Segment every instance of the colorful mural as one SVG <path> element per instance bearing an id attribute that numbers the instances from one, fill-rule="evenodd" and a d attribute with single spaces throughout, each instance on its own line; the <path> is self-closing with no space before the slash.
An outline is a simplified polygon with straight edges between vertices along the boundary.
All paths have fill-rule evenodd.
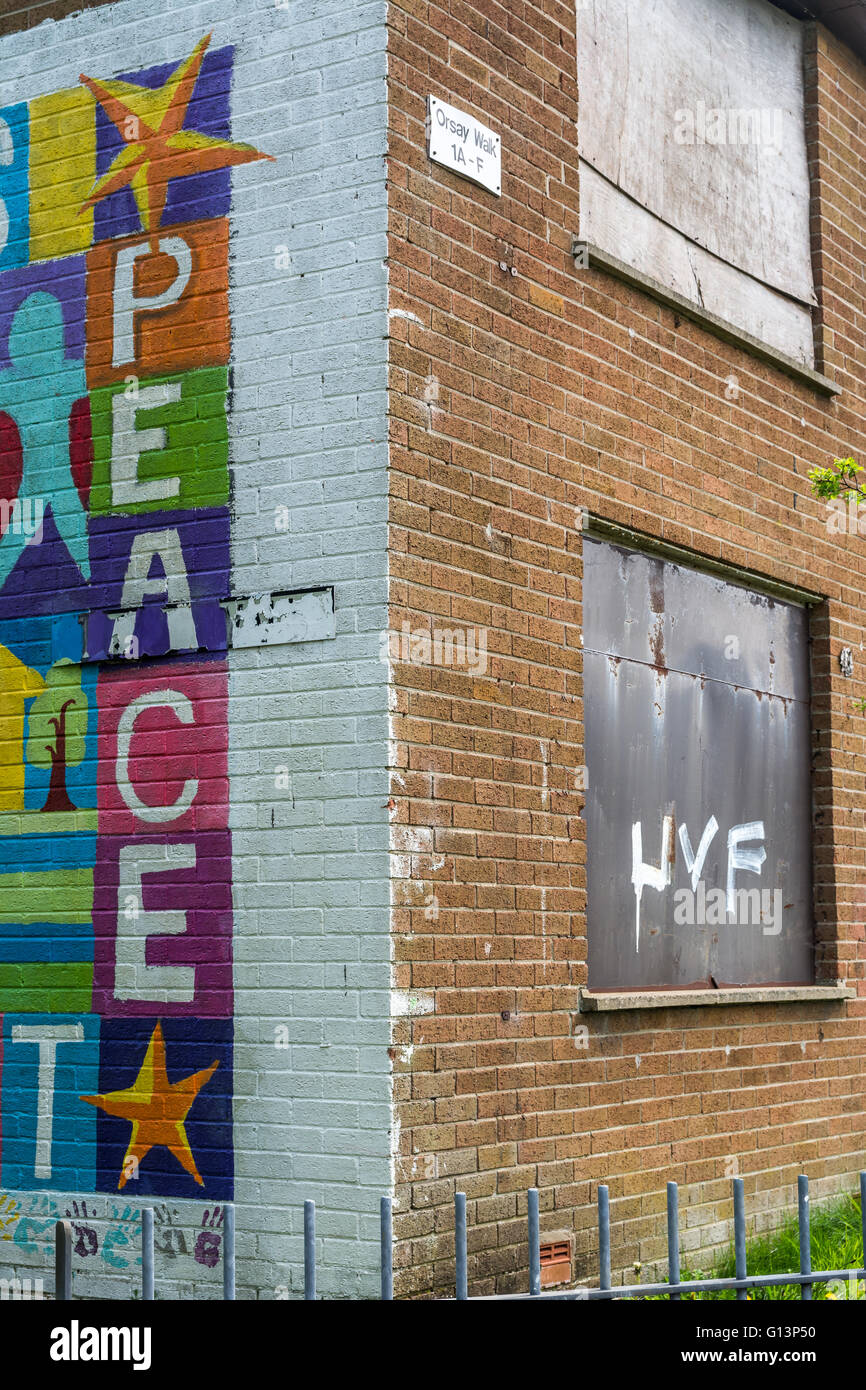
<path id="1" fill-rule="evenodd" d="M 50 1191 L 197 1198 L 219 1204 L 233 1196 L 232 1109 L 232 903 L 227 761 L 228 684 L 224 601 L 230 592 L 228 426 L 231 332 L 228 295 L 230 168 L 269 157 L 230 138 L 231 47 L 211 51 L 209 35 L 182 62 L 109 79 L 82 74 L 80 87 L 0 109 L 0 559 L 0 1182 L 7 1193 Z M 21 1200 L 8 1197 L 17 1222 Z"/>

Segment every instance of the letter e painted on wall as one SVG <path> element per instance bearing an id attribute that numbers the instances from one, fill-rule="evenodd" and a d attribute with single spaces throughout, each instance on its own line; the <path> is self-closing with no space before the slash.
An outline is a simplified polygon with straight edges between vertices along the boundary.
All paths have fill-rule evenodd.
<path id="1" fill-rule="evenodd" d="M 232 960 L 231 840 L 228 831 L 189 834 L 142 834 L 130 839 L 114 835 L 99 836 L 94 883 L 94 922 L 95 952 L 93 1010 L 107 1016 L 144 1016 L 158 1009 L 161 1014 L 203 1017 L 230 1017 L 232 1012 Z"/>

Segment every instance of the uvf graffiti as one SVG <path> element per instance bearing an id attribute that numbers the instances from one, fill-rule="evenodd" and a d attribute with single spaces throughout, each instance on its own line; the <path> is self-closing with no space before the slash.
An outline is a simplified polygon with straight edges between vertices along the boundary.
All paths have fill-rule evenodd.
<path id="1" fill-rule="evenodd" d="M 231 844 L 228 820 L 226 623 L 222 603 L 229 594 L 229 168 L 269 157 L 230 138 L 231 48 L 212 50 L 207 36 L 180 63 L 114 78 L 82 74 L 80 86 L 0 109 L 0 564 L 0 1177 L 7 1192 L 48 1189 L 226 1200 L 232 1197 L 232 941 Z M 217 1236 L 207 1228 L 207 1259 Z"/>

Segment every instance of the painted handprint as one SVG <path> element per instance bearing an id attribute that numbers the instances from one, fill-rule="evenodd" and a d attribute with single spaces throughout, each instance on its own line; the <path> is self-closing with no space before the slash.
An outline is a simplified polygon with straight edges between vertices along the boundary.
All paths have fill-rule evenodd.
<path id="1" fill-rule="evenodd" d="M 194 1251 L 194 1257 L 196 1262 L 209 1268 L 215 1267 L 220 1258 L 221 1232 L 217 1229 L 223 1226 L 223 1208 L 215 1207 L 211 1210 L 205 1209 L 202 1219 L 202 1229 L 197 1238 Z"/>
<path id="2" fill-rule="evenodd" d="M 22 1208 L 19 1202 L 9 1194 L 1 1194 L 0 1199 L 0 1239 L 9 1240 L 13 1239 L 13 1231 L 20 1217 Z"/>

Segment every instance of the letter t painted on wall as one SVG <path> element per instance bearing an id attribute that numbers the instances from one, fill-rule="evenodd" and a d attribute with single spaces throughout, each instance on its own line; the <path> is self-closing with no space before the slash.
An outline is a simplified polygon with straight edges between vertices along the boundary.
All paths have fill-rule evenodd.
<path id="1" fill-rule="evenodd" d="M 54 1105 L 54 1091 L 57 1051 L 59 1045 L 85 1041 L 83 1024 L 57 1024 L 39 1023 L 12 1025 L 12 1043 L 27 1043 L 38 1046 L 37 1117 L 34 1175 L 37 1180 L 51 1179 L 52 1171 L 52 1152 Z"/>

